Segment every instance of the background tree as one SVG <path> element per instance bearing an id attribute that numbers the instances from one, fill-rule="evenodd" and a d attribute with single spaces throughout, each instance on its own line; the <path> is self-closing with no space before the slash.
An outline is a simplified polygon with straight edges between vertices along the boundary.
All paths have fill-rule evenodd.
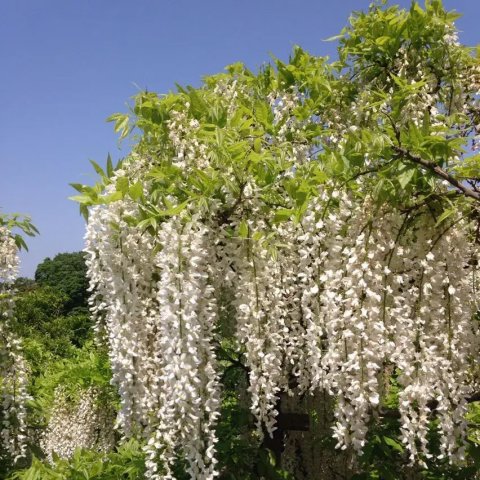
<path id="1" fill-rule="evenodd" d="M 15 330 L 24 340 L 24 346 L 28 355 L 28 345 L 30 341 L 40 342 L 43 346 L 44 353 L 48 352 L 55 356 L 68 357 L 76 348 L 81 347 L 92 337 L 91 322 L 88 313 L 77 307 L 73 311 L 69 311 L 71 303 L 67 295 L 53 287 L 47 286 L 42 287 L 38 286 L 33 289 L 17 295 L 16 302 L 14 326 Z M 33 351 L 30 359 L 34 368 L 40 367 L 38 359 L 34 359 L 38 352 Z"/>
<path id="2" fill-rule="evenodd" d="M 53 259 L 47 258 L 37 266 L 35 273 L 35 280 L 39 285 L 53 287 L 68 296 L 66 307 L 69 311 L 75 308 L 86 308 L 88 295 L 87 293 L 88 281 L 86 277 L 86 273 L 85 256 L 83 252 L 74 252 L 72 253 L 59 253 Z"/>
<path id="3" fill-rule="evenodd" d="M 15 289 L 15 291 L 21 293 L 33 290 L 36 286 L 35 280 L 32 279 L 27 277 L 18 277 L 15 281 L 14 285 Z"/>

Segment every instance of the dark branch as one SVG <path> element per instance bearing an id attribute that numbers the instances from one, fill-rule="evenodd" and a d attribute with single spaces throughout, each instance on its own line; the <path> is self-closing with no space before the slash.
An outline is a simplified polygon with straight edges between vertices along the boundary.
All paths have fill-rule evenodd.
<path id="1" fill-rule="evenodd" d="M 430 171 L 440 178 L 444 179 L 467 197 L 475 199 L 476 201 L 480 201 L 480 193 L 473 190 L 467 187 L 450 174 L 435 163 L 424 159 L 416 155 L 401 147 L 394 146 L 393 148 L 396 152 L 410 161 L 419 165 L 426 170 Z"/>

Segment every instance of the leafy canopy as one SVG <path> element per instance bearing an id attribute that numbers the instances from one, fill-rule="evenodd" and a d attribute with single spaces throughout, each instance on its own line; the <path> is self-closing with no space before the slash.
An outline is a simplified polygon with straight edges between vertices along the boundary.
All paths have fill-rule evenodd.
<path id="1" fill-rule="evenodd" d="M 165 218 L 177 215 L 193 203 L 199 211 L 207 213 L 219 201 L 226 216 L 239 209 L 245 185 L 252 181 L 260 190 L 259 199 L 267 216 L 273 223 L 301 217 L 310 199 L 317 194 L 317 185 L 326 183 L 356 190 L 360 178 L 379 205 L 388 202 L 402 209 L 414 209 L 417 205 L 431 204 L 439 207 L 442 221 L 459 209 L 469 208 L 480 199 L 477 189 L 480 176 L 479 157 L 470 153 L 469 145 L 476 145 L 477 126 L 480 122 L 477 100 L 479 73 L 478 52 L 458 44 L 453 23 L 459 14 L 445 11 L 440 0 L 427 1 L 424 9 L 415 1 L 409 11 L 375 2 L 367 13 L 355 12 L 339 37 L 339 60 L 331 63 L 325 58 L 313 56 L 296 46 L 287 64 L 277 59 L 254 73 L 239 63 L 228 66 L 226 72 L 205 78 L 201 88 L 179 87 L 177 92 L 159 96 L 151 91 L 137 94 L 130 114 L 114 114 L 110 118 L 123 139 L 131 133 L 137 141 L 134 152 L 151 158 L 151 168 L 143 178 L 135 180 L 121 176 L 111 185 L 112 176 L 123 164 L 114 167 L 109 157 L 106 170 L 94 163 L 101 180 L 94 187 L 72 184 L 81 194 L 74 197 L 86 215 L 88 206 L 130 198 L 141 206 L 141 218 L 128 219 L 153 232 Z M 182 169 L 172 163 L 173 149 L 168 134 L 170 121 L 180 112 L 191 122 L 198 122 L 196 137 L 205 147 L 211 160 L 207 168 L 191 164 Z M 288 117 L 302 124 L 300 132 L 288 130 L 289 118 L 276 122 L 268 99 L 283 92 L 293 95 L 299 100 Z M 231 116 L 221 88 L 234 82 L 238 91 L 235 114 Z M 296 150 L 306 145 L 308 161 L 292 170 Z"/>

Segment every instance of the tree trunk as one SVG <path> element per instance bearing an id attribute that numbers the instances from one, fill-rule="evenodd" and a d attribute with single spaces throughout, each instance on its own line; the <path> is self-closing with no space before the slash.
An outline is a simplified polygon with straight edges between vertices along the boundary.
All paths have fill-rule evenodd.
<path id="1" fill-rule="evenodd" d="M 266 441 L 264 445 L 272 450 L 281 468 L 287 471 L 297 480 L 340 480 L 349 479 L 353 473 L 351 452 L 338 450 L 334 452 L 332 446 L 331 427 L 334 419 L 333 414 L 333 399 L 323 392 L 313 395 L 307 394 L 302 396 L 282 394 L 278 405 L 280 413 L 278 417 L 278 427 L 273 438 Z"/>

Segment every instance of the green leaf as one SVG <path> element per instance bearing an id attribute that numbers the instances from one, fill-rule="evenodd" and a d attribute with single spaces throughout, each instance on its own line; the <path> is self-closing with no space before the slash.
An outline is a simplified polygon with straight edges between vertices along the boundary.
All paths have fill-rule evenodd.
<path id="1" fill-rule="evenodd" d="M 328 175 L 324 171 L 319 168 L 318 168 L 316 169 L 315 169 L 313 177 L 316 181 L 319 184 L 323 184 L 327 181 L 328 177 Z"/>
<path id="2" fill-rule="evenodd" d="M 92 202 L 92 197 L 88 195 L 75 195 L 77 196 L 73 196 L 67 197 L 71 200 L 81 204 L 91 204 Z"/>
<path id="3" fill-rule="evenodd" d="M 134 200 L 137 200 L 142 197 L 143 193 L 143 186 L 141 182 L 137 182 L 129 187 L 129 193 L 130 197 Z"/>
<path id="4" fill-rule="evenodd" d="M 113 176 L 114 172 L 113 164 L 112 161 L 110 153 L 109 155 L 108 153 L 106 166 L 107 170 L 107 174 L 109 178 Z"/>
<path id="5" fill-rule="evenodd" d="M 116 182 L 116 189 L 124 194 L 124 195 L 128 193 L 129 187 L 129 181 L 127 177 L 123 176 L 124 177 L 119 177 Z"/>
<path id="6" fill-rule="evenodd" d="M 238 234 L 240 238 L 248 238 L 249 234 L 249 228 L 248 223 L 244 220 L 242 220 L 239 225 L 238 228 Z"/>
<path id="7" fill-rule="evenodd" d="M 455 214 L 457 210 L 456 211 L 455 207 L 451 207 L 453 208 L 445 209 L 442 213 L 438 218 L 435 227 L 439 226 L 442 223 L 448 218 Z"/>
<path id="8" fill-rule="evenodd" d="M 257 242 L 261 240 L 264 236 L 265 235 L 264 232 L 260 231 L 255 231 L 252 236 L 252 240 L 257 241 Z"/>
<path id="9" fill-rule="evenodd" d="M 380 46 L 381 46 L 388 42 L 391 38 L 392 37 L 386 36 L 382 36 L 375 39 L 375 43 Z"/>
<path id="10" fill-rule="evenodd" d="M 256 101 L 254 108 L 256 117 L 259 122 L 267 129 L 271 127 L 273 120 L 273 114 L 270 107 L 266 102 L 262 101 Z"/>
<path id="11" fill-rule="evenodd" d="M 416 169 L 412 168 L 409 168 L 405 170 L 398 176 L 398 180 L 402 189 L 405 189 L 406 187 L 411 181 L 414 175 L 415 175 Z"/>
<path id="12" fill-rule="evenodd" d="M 116 191 L 111 194 L 103 197 L 98 201 L 94 203 L 103 204 L 107 204 L 115 202 L 120 200 L 124 198 L 124 193 L 120 191 Z"/>
<path id="13" fill-rule="evenodd" d="M 253 146 L 254 152 L 259 153 L 261 152 L 262 142 L 262 138 L 256 138 L 254 141 Z"/>
<path id="14" fill-rule="evenodd" d="M 85 186 L 82 184 L 74 183 L 70 183 L 69 185 L 76 190 L 81 193 L 83 193 L 85 189 Z"/>
<path id="15" fill-rule="evenodd" d="M 404 448 L 402 444 L 391 438 L 386 436 L 383 436 L 383 440 L 385 444 L 386 444 L 395 450 L 401 453 L 405 452 L 404 451 Z"/>
<path id="16" fill-rule="evenodd" d="M 423 16 L 425 12 L 424 11 L 416 1 L 414 1 L 413 3 L 412 1 L 412 6 L 410 12 L 411 14 L 415 13 L 421 16 Z"/>
<path id="17" fill-rule="evenodd" d="M 107 122 L 115 122 L 114 128 L 114 132 L 119 133 L 120 131 L 120 138 L 123 139 L 128 135 L 129 131 L 129 116 L 126 114 L 116 113 L 107 118 Z"/>
<path id="18" fill-rule="evenodd" d="M 15 243 L 17 247 L 19 250 L 23 249 L 28 252 L 28 247 L 24 239 L 21 235 L 17 234 L 14 237 Z"/>
<path id="19" fill-rule="evenodd" d="M 392 73 L 390 73 L 390 76 L 394 81 L 400 88 L 405 88 L 407 85 L 406 81 L 400 77 L 395 75 Z"/>
<path id="20" fill-rule="evenodd" d="M 96 173 L 102 177 L 106 177 L 106 175 L 104 171 L 95 161 L 91 160 L 89 160 L 96 172 Z"/>
<path id="21" fill-rule="evenodd" d="M 80 213 L 86 222 L 87 222 L 89 217 L 89 213 L 88 206 L 84 204 L 79 205 L 79 209 Z"/>
<path id="22" fill-rule="evenodd" d="M 90 473 L 93 477 L 100 475 L 103 471 L 103 465 L 101 461 L 97 461 L 91 466 Z"/>
<path id="23" fill-rule="evenodd" d="M 173 216 L 177 215 L 183 211 L 191 202 L 192 201 L 188 200 L 186 201 L 181 203 L 164 210 L 157 210 L 156 213 L 159 216 Z"/>
<path id="24" fill-rule="evenodd" d="M 190 108 L 191 113 L 194 117 L 199 118 L 203 116 L 207 113 L 208 107 L 204 100 L 201 97 L 196 90 L 189 86 Z"/>
<path id="25" fill-rule="evenodd" d="M 279 209 L 275 211 L 273 222 L 276 223 L 281 223 L 289 220 L 295 211 L 292 209 Z"/>
<path id="26" fill-rule="evenodd" d="M 295 83 L 295 77 L 292 72 L 291 69 L 295 67 L 286 65 L 282 62 L 278 60 L 277 60 L 276 64 L 279 73 L 279 77 L 284 81 L 286 87 L 289 87 Z"/>

